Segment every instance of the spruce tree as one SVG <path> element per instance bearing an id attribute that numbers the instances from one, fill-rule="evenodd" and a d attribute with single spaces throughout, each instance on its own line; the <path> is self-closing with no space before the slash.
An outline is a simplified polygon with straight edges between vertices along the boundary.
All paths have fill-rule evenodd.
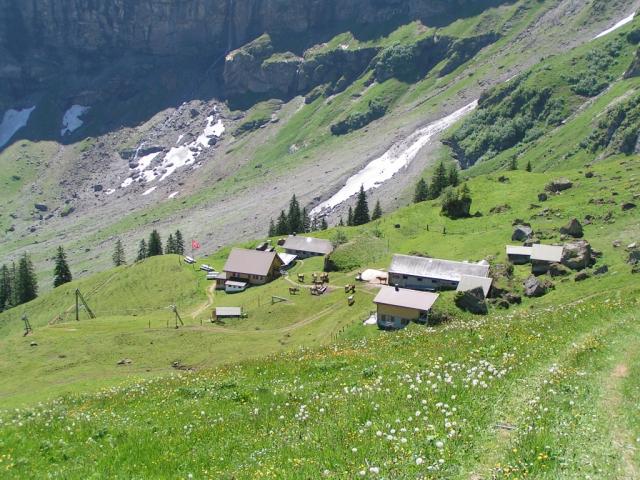
<path id="1" fill-rule="evenodd" d="M 288 225 L 288 231 L 284 233 L 295 233 L 303 231 L 304 229 L 302 213 L 300 209 L 300 206 L 294 193 L 291 199 L 289 205 L 289 209 L 287 217 Z"/>
<path id="2" fill-rule="evenodd" d="M 302 232 L 306 233 L 312 231 L 311 219 L 310 218 L 307 212 L 306 208 L 303 208 L 302 213 Z"/>
<path id="3" fill-rule="evenodd" d="M 448 177 L 447 173 L 446 168 L 442 160 L 434 172 L 433 178 L 431 184 L 430 193 L 430 197 L 434 199 L 439 197 L 440 195 L 448 185 Z"/>
<path id="4" fill-rule="evenodd" d="M 270 220 L 268 232 L 268 237 L 273 237 L 277 235 L 276 226 L 272 217 Z"/>
<path id="5" fill-rule="evenodd" d="M 139 244 L 137 256 L 136 261 L 141 261 L 147 258 L 148 254 L 147 244 L 145 240 L 143 239 L 142 239 Z"/>
<path id="6" fill-rule="evenodd" d="M 116 267 L 126 264 L 125 254 L 122 242 L 119 238 L 116 242 L 114 250 L 112 257 L 113 262 Z"/>
<path id="7" fill-rule="evenodd" d="M 147 246 L 147 256 L 150 257 L 161 255 L 163 254 L 162 242 L 159 233 L 154 229 L 150 235 Z"/>
<path id="8" fill-rule="evenodd" d="M 176 230 L 175 235 L 175 253 L 179 255 L 184 255 L 185 249 L 185 245 L 183 236 L 180 230 Z"/>
<path id="9" fill-rule="evenodd" d="M 453 164 L 452 164 L 449 170 L 448 179 L 448 186 L 457 187 L 459 184 L 459 174 L 457 165 L 455 163 Z"/>
<path id="10" fill-rule="evenodd" d="M 26 303 L 36 298 L 38 289 L 36 275 L 30 258 L 26 253 L 20 258 L 15 279 L 16 305 Z"/>
<path id="11" fill-rule="evenodd" d="M 513 171 L 517 170 L 517 160 L 515 156 L 511 157 L 509 165 L 509 170 Z"/>
<path id="12" fill-rule="evenodd" d="M 353 210 L 351 206 L 349 206 L 347 218 L 347 226 L 352 226 L 354 225 L 353 214 Z"/>
<path id="13" fill-rule="evenodd" d="M 327 221 L 325 217 L 322 217 L 320 225 L 320 230 L 327 230 L 328 228 L 328 226 Z M 341 220 L 342 222 L 342 219 Z"/>
<path id="14" fill-rule="evenodd" d="M 429 189 L 426 181 L 422 177 L 416 185 L 414 196 L 414 203 L 417 203 L 425 201 L 429 199 Z"/>
<path id="15" fill-rule="evenodd" d="M 3 265 L 0 269 L 0 312 L 4 311 L 10 307 L 12 302 L 12 283 L 11 272 L 7 265 Z"/>
<path id="16" fill-rule="evenodd" d="M 55 260 L 54 277 L 54 288 L 72 281 L 72 275 L 69 268 L 68 264 L 66 260 L 66 255 L 62 246 L 59 246 L 57 252 Z"/>
<path id="17" fill-rule="evenodd" d="M 371 220 L 376 220 L 380 218 L 381 218 L 382 214 L 381 206 L 379 200 L 377 200 L 373 211 L 371 216 Z"/>
<path id="18" fill-rule="evenodd" d="M 360 191 L 358 195 L 356 206 L 353 212 L 353 224 L 356 226 L 365 224 L 370 221 L 369 209 L 365 191 L 362 184 Z"/>
<path id="19" fill-rule="evenodd" d="M 342 227 L 345 226 L 344 221 L 342 215 L 339 220 L 338 226 Z M 326 221 L 325 222 L 326 224 Z"/>
<path id="20" fill-rule="evenodd" d="M 276 235 L 285 235 L 290 232 L 289 231 L 289 227 L 287 217 L 284 211 L 285 210 L 281 210 L 276 226 Z"/>
<path id="21" fill-rule="evenodd" d="M 166 244 L 165 249 L 165 253 L 168 254 L 172 254 L 176 253 L 175 241 L 173 235 L 174 234 L 169 234 Z"/>
<path id="22" fill-rule="evenodd" d="M 16 265 L 15 261 L 13 261 L 10 271 L 11 287 L 11 297 L 9 301 L 11 306 L 15 306 L 19 304 L 18 289 L 17 290 L 18 276 L 18 269 Z"/>
<path id="23" fill-rule="evenodd" d="M 531 172 L 532 170 L 531 162 L 529 161 L 528 161 L 526 166 L 526 170 L 527 172 Z"/>

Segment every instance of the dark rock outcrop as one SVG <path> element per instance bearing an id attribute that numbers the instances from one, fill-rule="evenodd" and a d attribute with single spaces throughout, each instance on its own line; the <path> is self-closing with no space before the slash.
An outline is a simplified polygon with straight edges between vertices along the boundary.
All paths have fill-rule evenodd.
<path id="1" fill-rule="evenodd" d="M 521 241 L 523 242 L 532 238 L 533 234 L 533 230 L 530 225 L 526 224 L 522 224 L 514 226 L 514 231 L 512 235 L 512 241 Z"/>
<path id="2" fill-rule="evenodd" d="M 539 297 L 543 296 L 549 292 L 550 290 L 554 288 L 554 284 L 548 280 L 541 280 L 536 277 L 532 275 L 524 281 L 524 288 L 525 290 L 524 295 L 528 297 Z"/>
<path id="3" fill-rule="evenodd" d="M 557 193 L 569 189 L 573 186 L 573 183 L 569 180 L 565 178 L 562 178 L 554 180 L 545 186 L 545 190 L 550 192 Z"/>
<path id="4" fill-rule="evenodd" d="M 591 245 L 585 240 L 579 240 L 567 243 L 566 243 L 563 250 L 562 263 L 565 266 L 573 270 L 582 270 L 590 266 L 594 261 L 591 249 Z"/>
<path id="5" fill-rule="evenodd" d="M 454 300 L 457 307 L 465 311 L 476 314 L 488 314 L 488 308 L 482 287 L 477 287 L 477 288 L 463 292 L 457 292 Z"/>
<path id="6" fill-rule="evenodd" d="M 583 232 L 583 228 L 580 222 L 576 218 L 572 218 L 568 224 L 560 228 L 560 234 L 568 235 L 574 238 L 582 238 L 584 234 Z"/>

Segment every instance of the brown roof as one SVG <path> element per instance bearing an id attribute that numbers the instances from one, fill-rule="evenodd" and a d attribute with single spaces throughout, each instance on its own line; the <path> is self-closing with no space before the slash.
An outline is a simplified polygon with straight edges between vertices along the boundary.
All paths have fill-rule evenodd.
<path id="1" fill-rule="evenodd" d="M 275 260 L 281 265 L 281 261 L 275 252 L 269 252 L 236 248 L 231 251 L 223 270 L 226 272 L 253 275 L 267 276 Z"/>
<path id="2" fill-rule="evenodd" d="M 383 304 L 414 309 L 422 311 L 427 311 L 433 306 L 439 295 L 431 292 L 426 292 L 400 288 L 397 289 L 391 286 L 383 286 L 375 298 L 374 303 L 379 304 Z"/>

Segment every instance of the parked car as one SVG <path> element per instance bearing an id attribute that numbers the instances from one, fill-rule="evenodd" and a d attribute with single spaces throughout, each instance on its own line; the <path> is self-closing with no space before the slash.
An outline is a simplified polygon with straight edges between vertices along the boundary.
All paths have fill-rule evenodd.
<path id="1" fill-rule="evenodd" d="M 189 264 L 193 264 L 195 263 L 195 259 L 191 258 L 193 257 L 185 256 L 184 259 L 185 263 Z"/>
<path id="2" fill-rule="evenodd" d="M 208 265 L 204 264 L 202 264 L 199 269 L 207 272 L 211 272 L 215 271 L 215 269 Z"/>

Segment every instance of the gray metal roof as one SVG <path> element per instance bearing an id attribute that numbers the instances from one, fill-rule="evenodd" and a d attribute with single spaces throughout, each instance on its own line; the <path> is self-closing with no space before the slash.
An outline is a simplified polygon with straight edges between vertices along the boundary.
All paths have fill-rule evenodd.
<path id="1" fill-rule="evenodd" d="M 241 282 L 228 280 L 225 282 L 225 286 L 231 286 L 238 287 L 242 288 L 247 286 L 248 284 L 245 282 Z"/>
<path id="2" fill-rule="evenodd" d="M 534 244 L 532 247 L 531 259 L 539 261 L 554 262 L 556 263 L 561 261 L 564 247 L 562 246 L 546 245 L 538 244 Z"/>
<path id="3" fill-rule="evenodd" d="M 223 317 L 238 317 L 242 316 L 242 307 L 216 307 L 215 312 L 216 316 Z"/>
<path id="4" fill-rule="evenodd" d="M 401 307 L 425 311 L 429 311 L 437 299 L 439 295 L 431 292 L 426 292 L 392 287 L 384 285 L 375 298 L 374 303 Z"/>
<path id="5" fill-rule="evenodd" d="M 294 250 L 326 255 L 333 251 L 333 246 L 330 241 L 311 237 L 297 236 L 288 236 L 283 245 L 286 250 Z"/>
<path id="6" fill-rule="evenodd" d="M 454 281 L 459 281 L 463 275 L 468 275 L 480 277 L 486 277 L 489 270 L 489 264 L 470 263 L 453 261 L 396 254 L 393 257 L 389 271 L 391 273 Z"/>
<path id="7" fill-rule="evenodd" d="M 479 287 L 482 288 L 485 298 L 488 295 L 493 279 L 489 277 L 480 277 L 467 275 L 463 275 L 457 287 L 457 291 L 462 292 L 473 290 Z"/>
<path id="8" fill-rule="evenodd" d="M 507 245 L 506 247 L 506 251 L 507 255 L 531 256 L 532 252 L 532 247 L 518 246 Z"/>
<path id="9" fill-rule="evenodd" d="M 281 261 L 275 252 L 268 252 L 253 250 L 235 248 L 231 251 L 223 270 L 226 272 L 265 276 L 269 273 L 271 267 L 276 259 L 280 265 Z"/>
<path id="10" fill-rule="evenodd" d="M 278 253 L 278 255 L 282 261 L 285 266 L 287 266 L 296 260 L 297 256 L 292 254 L 282 253 Z"/>

